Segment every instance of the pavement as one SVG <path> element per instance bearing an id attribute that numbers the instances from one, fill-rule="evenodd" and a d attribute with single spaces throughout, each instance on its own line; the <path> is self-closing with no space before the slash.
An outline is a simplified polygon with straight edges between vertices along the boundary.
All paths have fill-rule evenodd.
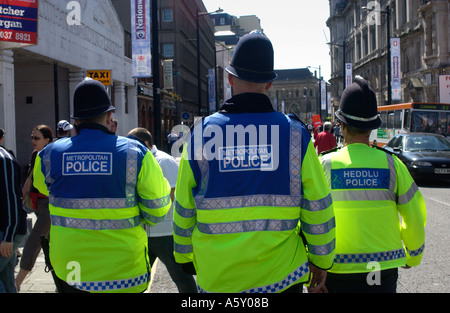
<path id="1" fill-rule="evenodd" d="M 35 267 L 33 269 L 23 282 L 19 293 L 56 293 L 56 288 L 51 273 L 46 271 L 45 259 L 42 250 L 36 261 Z M 151 282 L 147 293 L 178 293 L 176 286 L 171 279 L 164 264 L 157 259 L 153 265 L 151 276 Z M 29 228 L 35 221 L 35 215 L 32 213 L 27 216 L 30 220 Z M 19 266 L 16 266 L 15 271 L 15 276 L 17 276 L 19 270 Z M 18 250 L 22 252 L 23 247 Z"/>
<path id="2" fill-rule="evenodd" d="M 37 259 L 35 267 L 23 282 L 19 293 L 33 294 L 36 293 L 56 293 L 56 288 L 51 273 L 47 273 L 45 270 L 45 261 L 43 253 L 41 252 Z M 147 293 L 179 293 L 175 285 L 169 277 L 164 264 L 157 259 L 152 269 L 151 282 Z M 16 275 L 17 275 L 19 267 L 17 265 L 16 270 Z"/>

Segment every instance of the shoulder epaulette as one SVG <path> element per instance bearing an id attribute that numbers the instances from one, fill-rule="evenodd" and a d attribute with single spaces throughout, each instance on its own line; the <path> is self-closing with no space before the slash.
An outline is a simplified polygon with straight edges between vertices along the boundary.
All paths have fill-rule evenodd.
<path id="1" fill-rule="evenodd" d="M 335 148 L 325 151 L 319 154 L 321 155 L 324 156 L 322 155 L 326 155 L 340 150 L 342 147 L 335 147 Z"/>
<path id="2" fill-rule="evenodd" d="M 394 152 L 378 146 L 373 144 L 372 143 L 372 147 L 376 149 L 380 150 L 388 154 L 393 155 L 397 155 Z"/>
<path id="3" fill-rule="evenodd" d="M 301 119 L 294 113 L 290 113 L 289 112 L 288 116 L 290 119 L 300 122 L 307 130 L 307 127 Z"/>

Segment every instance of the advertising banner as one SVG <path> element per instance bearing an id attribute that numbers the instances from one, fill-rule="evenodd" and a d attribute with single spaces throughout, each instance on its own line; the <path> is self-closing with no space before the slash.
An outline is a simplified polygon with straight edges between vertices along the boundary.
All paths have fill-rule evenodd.
<path id="1" fill-rule="evenodd" d="M 392 92 L 392 100 L 402 100 L 401 79 L 401 59 L 400 42 L 400 38 L 391 38 L 391 74 L 392 82 L 391 80 Z"/>
<path id="2" fill-rule="evenodd" d="M 38 0 L 0 0 L 0 41 L 24 44 L 35 45 L 37 44 L 38 22 Z"/>
<path id="3" fill-rule="evenodd" d="M 439 78 L 439 87 L 440 103 L 446 103 L 450 104 L 450 75 L 440 75 Z"/>
<path id="4" fill-rule="evenodd" d="M 327 100 L 326 87 L 326 83 L 323 79 L 320 83 L 321 89 L 321 110 L 323 111 L 327 110 Z"/>
<path id="5" fill-rule="evenodd" d="M 353 83 L 353 76 L 352 63 L 346 63 L 345 66 L 346 66 L 345 71 L 346 78 L 345 79 L 345 89 Z"/>
<path id="6" fill-rule="evenodd" d="M 132 40 L 133 78 L 144 78 L 151 77 L 152 73 L 151 66 L 151 36 L 150 7 L 149 0 L 131 0 L 131 16 Z"/>
<path id="7" fill-rule="evenodd" d="M 314 127 L 318 127 L 322 125 L 322 123 L 321 118 L 319 114 L 315 115 L 312 116 L 313 125 Z"/>
<path id="8" fill-rule="evenodd" d="M 209 69 L 208 72 L 208 77 L 209 77 L 208 81 L 209 101 L 209 111 L 210 113 L 215 112 L 217 111 L 216 104 L 216 97 L 215 78 L 215 69 Z"/>

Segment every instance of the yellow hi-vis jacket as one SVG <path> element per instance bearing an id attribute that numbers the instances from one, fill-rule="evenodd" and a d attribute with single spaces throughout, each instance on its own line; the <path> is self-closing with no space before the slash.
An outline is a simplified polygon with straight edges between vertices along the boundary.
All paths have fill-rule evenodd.
<path id="1" fill-rule="evenodd" d="M 334 152 L 320 156 L 325 176 L 332 190 L 332 195 L 336 219 L 336 254 L 331 273 L 361 273 L 370 272 L 375 268 L 382 270 L 406 266 L 416 266 L 420 264 L 424 250 L 425 242 L 426 207 L 423 197 L 404 164 L 397 157 L 378 149 L 362 144 L 351 144 Z M 372 267 L 371 262 L 377 262 L 380 266 Z"/>
<path id="2" fill-rule="evenodd" d="M 309 276 L 309 262 L 323 269 L 331 268 L 334 252 L 334 216 L 330 193 L 308 132 L 302 124 L 276 112 L 267 104 L 268 112 L 259 114 L 215 114 L 194 127 L 190 140 L 185 147 L 181 162 L 175 195 L 174 224 L 175 258 L 180 264 L 193 262 L 197 273 L 197 281 L 200 291 L 217 293 L 232 292 L 261 293 L 280 292 L 293 285 L 307 281 Z M 257 147 L 246 143 L 225 146 L 228 137 L 227 131 L 233 128 L 261 131 L 254 136 L 261 139 Z M 218 137 L 207 142 L 207 138 L 202 138 L 202 127 L 205 135 L 213 131 L 217 134 L 222 132 L 227 138 Z M 214 141 L 216 145 L 217 157 L 211 157 L 207 151 Z M 274 139 L 266 129 L 279 130 L 279 135 Z M 265 97 L 261 95 L 260 108 L 265 102 Z M 299 233 L 304 234 L 305 244 Z M 257 96 L 247 94 L 248 99 Z M 273 160 L 279 152 L 279 160 Z"/>
<path id="3" fill-rule="evenodd" d="M 57 276 L 75 288 L 89 292 L 117 292 L 130 293 L 143 292 L 148 288 L 150 267 L 148 261 L 147 235 L 140 222 L 153 225 L 163 221 L 171 205 L 169 184 L 164 177 L 158 164 L 149 150 L 136 141 L 114 136 L 94 127 L 81 130 L 79 135 L 69 139 L 61 139 L 47 146 L 37 157 L 34 170 L 34 185 L 40 192 L 49 196 L 51 220 L 50 243 L 50 260 Z"/>

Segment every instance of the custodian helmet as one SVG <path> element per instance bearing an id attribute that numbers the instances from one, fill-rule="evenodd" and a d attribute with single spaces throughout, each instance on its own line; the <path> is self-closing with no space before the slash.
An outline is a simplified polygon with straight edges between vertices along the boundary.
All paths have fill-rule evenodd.
<path id="1" fill-rule="evenodd" d="M 274 51 L 271 41 L 259 31 L 255 31 L 242 37 L 237 44 L 232 61 L 229 67 L 226 68 L 227 72 L 236 77 L 243 80 L 258 83 L 265 83 L 273 81 L 277 78 L 277 74 L 274 71 Z"/>
<path id="2" fill-rule="evenodd" d="M 72 118 L 79 120 L 88 119 L 96 117 L 106 113 L 110 111 L 114 111 L 115 107 L 111 103 L 108 93 L 105 87 L 98 81 L 87 78 L 76 87 L 74 95 L 74 112 Z"/>
<path id="3" fill-rule="evenodd" d="M 378 113 L 376 96 L 373 90 L 369 86 L 367 82 L 361 76 L 356 76 L 353 84 L 349 86 L 345 89 L 341 98 L 339 109 L 335 114 L 336 118 L 345 124 L 358 129 L 371 130 L 379 128 L 382 122 Z"/>

